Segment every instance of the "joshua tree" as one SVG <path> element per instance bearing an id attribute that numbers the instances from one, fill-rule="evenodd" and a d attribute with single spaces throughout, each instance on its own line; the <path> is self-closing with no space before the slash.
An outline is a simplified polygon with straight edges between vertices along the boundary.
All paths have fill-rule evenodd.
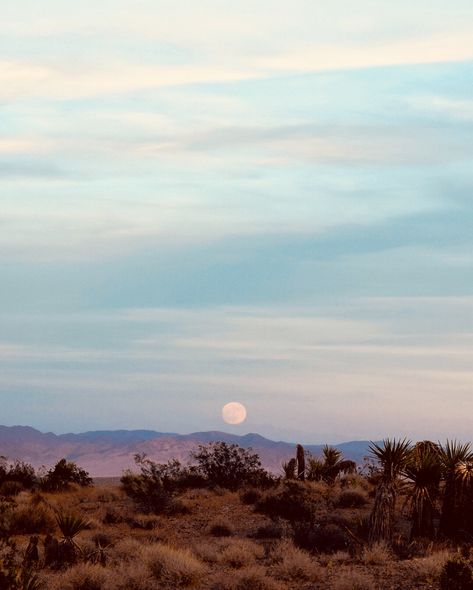
<path id="1" fill-rule="evenodd" d="M 416 444 L 409 455 L 407 463 L 401 474 L 407 479 L 409 486 L 409 499 L 413 523 L 411 532 L 411 536 L 434 537 L 434 526 L 433 519 L 436 513 L 436 502 L 439 496 L 441 475 L 440 446 L 430 441 L 423 441 Z"/>
<path id="2" fill-rule="evenodd" d="M 410 441 L 405 439 L 398 441 L 395 439 L 384 439 L 381 445 L 372 443 L 370 447 L 371 452 L 381 465 L 382 472 L 379 484 L 376 490 L 374 505 L 370 518 L 370 529 L 369 538 L 370 542 L 390 541 L 392 537 L 394 522 L 396 498 L 397 497 L 399 476 L 407 464 L 410 452 Z"/>
<path id="3" fill-rule="evenodd" d="M 461 530 L 470 528 L 467 521 L 467 506 L 472 502 L 473 480 L 473 453 L 469 443 L 463 443 L 447 440 L 446 444 L 440 447 L 443 476 L 445 482 L 442 507 L 442 513 L 440 523 L 440 531 L 449 538 L 457 536 Z"/>

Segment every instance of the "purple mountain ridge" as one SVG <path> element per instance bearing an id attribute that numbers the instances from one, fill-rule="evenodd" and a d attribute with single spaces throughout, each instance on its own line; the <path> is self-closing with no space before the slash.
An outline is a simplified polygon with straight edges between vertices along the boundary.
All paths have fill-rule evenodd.
<path id="1" fill-rule="evenodd" d="M 165 462 L 174 457 L 184 463 L 189 462 L 189 453 L 199 445 L 217 441 L 237 444 L 244 448 L 250 448 L 258 454 L 264 467 L 270 471 L 278 474 L 282 472 L 281 463 L 295 456 L 296 443 L 270 440 L 256 433 L 237 435 L 218 431 L 198 432 L 189 434 L 165 433 L 148 430 L 127 430 L 93 431 L 76 434 L 72 433 L 57 435 L 50 432 L 45 433 L 28 426 L 0 426 L 0 455 L 11 461 L 18 459 L 28 462 L 36 468 L 51 467 L 62 457 L 75 462 L 90 473 L 92 477 L 113 477 L 121 475 L 123 469 L 134 469 L 134 454 L 145 453 L 151 459 L 158 462 Z M 343 452 L 343 457 L 361 463 L 369 451 L 370 441 L 352 441 L 333 445 Z M 315 456 L 320 456 L 324 445 L 304 445 L 304 448 Z"/>

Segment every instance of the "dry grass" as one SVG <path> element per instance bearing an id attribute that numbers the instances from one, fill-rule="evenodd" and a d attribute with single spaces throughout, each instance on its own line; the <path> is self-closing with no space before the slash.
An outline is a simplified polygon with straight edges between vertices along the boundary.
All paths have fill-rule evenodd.
<path id="1" fill-rule="evenodd" d="M 377 587 L 374 578 L 369 574 L 349 568 L 338 572 L 332 582 L 332 590 L 375 590 Z"/>
<path id="2" fill-rule="evenodd" d="M 353 557 L 345 550 L 330 554 L 320 553 L 312 554 L 296 547 L 293 541 L 294 529 L 287 519 L 274 520 L 254 510 L 254 505 L 242 503 L 238 494 L 223 491 L 191 490 L 182 496 L 183 501 L 192 505 L 192 514 L 163 515 L 158 518 L 140 514 L 132 503 L 115 488 L 102 487 L 95 490 L 72 490 L 59 494 L 33 494 L 22 492 L 16 499 L 17 529 L 20 534 L 13 537 L 17 548 L 17 562 L 21 563 L 30 539 L 25 516 L 37 516 L 44 512 L 54 515 L 54 510 L 61 508 L 95 522 L 94 530 L 83 532 L 76 540 L 86 554 L 97 556 L 97 540 L 105 547 L 106 561 L 104 566 L 81 562 L 63 571 L 45 568 L 38 570 L 46 590 L 175 590 L 186 587 L 207 590 L 323 590 L 430 590 L 438 585 L 439 572 L 450 554 L 444 547 L 426 557 L 397 560 L 386 545 L 366 546 L 358 557 Z M 356 525 L 371 511 L 372 497 L 365 508 L 337 508 L 330 498 L 339 497 L 345 488 L 336 486 L 329 492 L 325 483 L 295 485 L 295 492 L 286 498 L 287 502 L 308 499 L 314 507 L 314 527 L 324 528 L 326 522 L 345 522 L 360 539 L 365 538 Z M 211 531 L 212 526 L 221 523 L 232 530 L 231 537 L 215 537 Z M 39 545 L 40 561 L 44 556 L 45 532 L 41 532 Z M 106 511 L 115 517 L 103 522 Z M 362 485 L 353 485 L 354 489 L 366 492 Z M 55 527 L 53 534 L 60 536 Z"/>
<path id="3" fill-rule="evenodd" d="M 109 572 L 100 566 L 86 563 L 80 563 L 70 568 L 64 572 L 52 578 L 48 584 L 48 590 L 105 590 L 109 584 Z"/>
<path id="4" fill-rule="evenodd" d="M 47 507 L 43 505 L 25 505 L 24 502 L 19 507 L 12 511 L 8 519 L 8 528 L 11 534 L 46 534 L 55 531 L 55 520 L 53 512 Z"/>
<path id="5" fill-rule="evenodd" d="M 388 546 L 384 542 L 380 542 L 364 548 L 362 554 L 362 562 L 366 565 L 382 565 L 393 560 L 393 556 L 392 552 Z"/>
<path id="6" fill-rule="evenodd" d="M 425 557 L 412 559 L 409 564 L 409 568 L 412 573 L 412 578 L 420 582 L 426 582 L 432 584 L 438 580 L 442 569 L 447 560 L 452 557 L 452 553 L 450 551 L 442 550 Z"/>
<path id="7" fill-rule="evenodd" d="M 144 548 L 142 553 L 144 562 L 156 580 L 169 584 L 175 587 L 195 587 L 207 572 L 205 565 L 192 553 L 188 550 L 169 546 L 162 543 L 158 543 Z"/>
<path id="8" fill-rule="evenodd" d="M 286 540 L 279 543 L 275 548 L 272 554 L 272 557 L 275 563 L 273 570 L 276 578 L 287 581 L 291 580 L 308 581 L 314 582 L 320 580 L 321 576 L 321 569 L 319 565 L 310 554 L 294 546 L 291 541 Z"/>
<path id="9" fill-rule="evenodd" d="M 230 576 L 223 573 L 219 574 L 213 578 L 212 590 L 284 590 L 287 586 L 281 584 L 268 576 L 265 568 L 261 566 L 251 566 L 247 568 L 239 570 Z"/>
<path id="10" fill-rule="evenodd" d="M 241 568 L 253 565 L 258 557 L 260 560 L 263 556 L 264 552 L 263 548 L 255 543 L 245 539 L 236 539 L 225 547 L 222 551 L 219 557 L 219 563 L 223 564 L 232 568 Z"/>

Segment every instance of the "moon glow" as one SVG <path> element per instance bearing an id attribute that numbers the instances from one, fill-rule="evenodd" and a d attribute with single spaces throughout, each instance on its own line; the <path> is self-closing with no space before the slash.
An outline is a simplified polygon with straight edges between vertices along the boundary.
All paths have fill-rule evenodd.
<path id="1" fill-rule="evenodd" d="M 224 421 L 229 424 L 239 424 L 243 422 L 246 418 L 247 414 L 246 408 L 241 403 L 237 402 L 230 402 L 223 406 L 222 411 L 222 416 Z"/>

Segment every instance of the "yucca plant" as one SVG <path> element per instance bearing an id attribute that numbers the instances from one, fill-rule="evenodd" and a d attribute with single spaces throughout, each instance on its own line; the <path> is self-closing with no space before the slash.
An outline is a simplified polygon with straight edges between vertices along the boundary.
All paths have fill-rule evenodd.
<path id="1" fill-rule="evenodd" d="M 63 536 L 60 542 L 60 552 L 61 560 L 70 563 L 74 562 L 77 557 L 77 553 L 82 553 L 80 546 L 76 543 L 75 538 L 79 533 L 89 528 L 90 524 L 87 520 L 80 516 L 61 512 L 56 515 L 56 522 Z"/>
<path id="2" fill-rule="evenodd" d="M 472 507 L 473 497 L 473 454 L 470 444 L 447 440 L 446 444 L 441 446 L 440 453 L 444 481 L 445 481 L 443 494 L 442 513 L 440 521 L 440 530 L 443 535 L 450 538 L 457 536 L 463 530 L 472 528 L 470 512 Z"/>
<path id="3" fill-rule="evenodd" d="M 342 459 L 342 452 L 334 447 L 325 444 L 322 451 L 323 455 L 323 459 L 321 459 L 310 457 L 308 462 L 307 479 L 314 481 L 321 480 L 325 481 L 332 484 L 341 473 L 353 473 L 356 468 L 355 462 Z"/>
<path id="4" fill-rule="evenodd" d="M 415 537 L 419 536 L 432 538 L 434 534 L 434 517 L 437 512 L 436 504 L 439 496 L 441 475 L 440 447 L 430 441 L 423 441 L 416 444 L 409 455 L 407 463 L 402 472 L 407 481 L 408 496 L 413 524 L 410 536 Z"/>
<path id="5" fill-rule="evenodd" d="M 393 439 L 384 439 L 380 445 L 373 442 L 370 446 L 370 452 L 379 461 L 382 471 L 380 481 L 377 487 L 374 504 L 370 518 L 370 526 L 369 539 L 371 543 L 383 541 L 390 542 L 392 537 L 395 517 L 395 508 L 400 474 L 407 464 L 412 444 L 406 439 L 399 440 Z"/>

